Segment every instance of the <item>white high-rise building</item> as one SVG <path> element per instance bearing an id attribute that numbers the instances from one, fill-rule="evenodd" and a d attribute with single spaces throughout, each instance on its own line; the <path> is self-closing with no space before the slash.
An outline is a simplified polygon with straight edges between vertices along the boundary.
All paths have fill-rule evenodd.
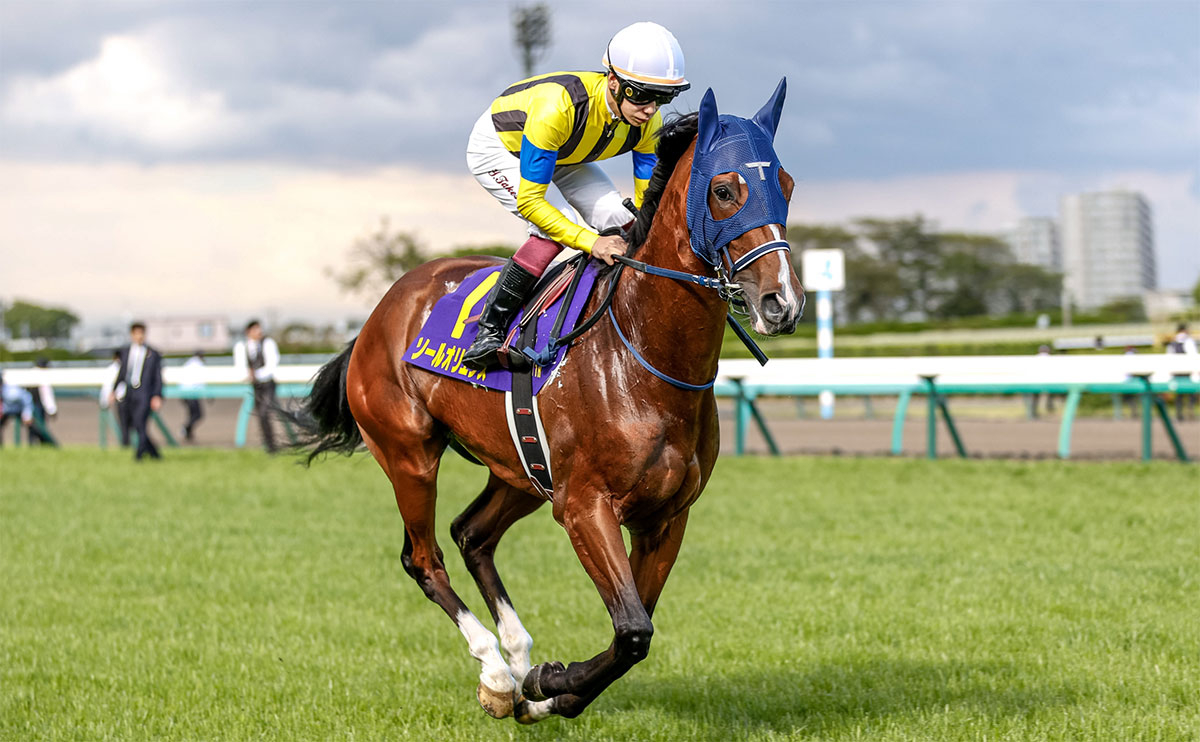
<path id="1" fill-rule="evenodd" d="M 1006 240 L 1012 249 L 1014 258 L 1020 263 L 1038 266 L 1053 272 L 1062 272 L 1062 260 L 1057 222 L 1050 217 L 1028 217 L 1020 220 L 1015 228 L 1007 233 Z"/>
<path id="2" fill-rule="evenodd" d="M 1150 205 L 1140 193 L 1126 191 L 1111 191 L 1063 196 L 1060 202 L 1060 221 L 1064 290 L 1069 300 L 1082 309 L 1094 309 L 1116 299 L 1134 297 L 1141 299 L 1145 291 L 1156 288 L 1156 270 Z"/>

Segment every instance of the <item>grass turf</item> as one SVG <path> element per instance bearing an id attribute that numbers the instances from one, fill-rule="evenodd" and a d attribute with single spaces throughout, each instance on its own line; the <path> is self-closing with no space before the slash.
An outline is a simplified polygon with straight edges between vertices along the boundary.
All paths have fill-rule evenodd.
<path id="1" fill-rule="evenodd" d="M 1191 740 L 1200 738 L 1200 623 L 1196 620 L 1200 498 L 1197 468 L 1173 464 L 941 461 L 886 459 L 723 459 L 691 518 L 685 546 L 655 616 L 656 634 L 650 655 L 576 720 L 551 719 L 531 728 L 487 718 L 473 700 L 478 669 L 458 631 L 401 570 L 402 527 L 384 476 L 367 456 L 327 461 L 307 470 L 257 452 L 169 450 L 165 462 L 136 465 L 119 451 L 3 449 L 0 460 L 0 739 L 561 740 Z M 534 660 L 580 660 L 608 645 L 607 613 L 545 507 L 515 527 L 499 550 L 499 566 L 534 642 Z M 482 484 L 482 471 L 450 456 L 442 470 L 439 530 L 455 586 L 485 623 L 486 612 L 445 531 Z"/>

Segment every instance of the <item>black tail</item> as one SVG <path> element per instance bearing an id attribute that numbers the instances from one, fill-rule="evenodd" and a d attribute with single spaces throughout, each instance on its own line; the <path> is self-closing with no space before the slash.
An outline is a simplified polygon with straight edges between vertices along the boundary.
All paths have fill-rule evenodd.
<path id="1" fill-rule="evenodd" d="M 352 340 L 341 353 L 321 367 L 313 381 L 312 390 L 296 412 L 286 413 L 289 418 L 301 431 L 297 446 L 308 450 L 306 464 L 310 464 L 318 456 L 328 452 L 334 452 L 346 455 L 352 454 L 363 441 L 361 434 L 349 406 L 346 394 L 346 381 L 348 366 L 356 340 Z"/>

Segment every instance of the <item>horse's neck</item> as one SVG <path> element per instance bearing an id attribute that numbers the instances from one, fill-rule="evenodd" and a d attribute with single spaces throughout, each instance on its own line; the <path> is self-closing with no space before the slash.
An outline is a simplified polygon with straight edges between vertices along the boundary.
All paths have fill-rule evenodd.
<path id="1" fill-rule="evenodd" d="M 614 310 L 623 331 L 640 354 L 660 371 L 688 383 L 705 383 L 714 376 L 724 333 L 726 304 L 715 291 L 687 282 L 639 273 L 626 268 L 614 298 Z M 656 219 L 657 224 L 635 257 L 654 266 L 692 273 L 710 274 L 697 260 L 686 260 L 691 254 L 687 244 L 683 198 L 660 206 Z"/>

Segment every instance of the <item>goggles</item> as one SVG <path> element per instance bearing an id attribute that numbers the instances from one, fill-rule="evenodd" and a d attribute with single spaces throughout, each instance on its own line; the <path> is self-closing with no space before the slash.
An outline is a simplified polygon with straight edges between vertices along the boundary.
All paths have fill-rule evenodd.
<path id="1" fill-rule="evenodd" d="M 661 106 L 671 103 L 680 93 L 689 88 L 687 84 L 675 87 L 667 87 L 651 86 L 627 79 L 619 78 L 623 99 L 637 106 L 643 106 L 652 103 Z"/>

